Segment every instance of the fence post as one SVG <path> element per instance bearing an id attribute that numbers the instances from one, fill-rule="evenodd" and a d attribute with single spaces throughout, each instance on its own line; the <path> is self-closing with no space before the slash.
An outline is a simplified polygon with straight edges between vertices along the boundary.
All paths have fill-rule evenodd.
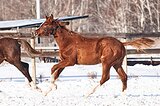
<path id="1" fill-rule="evenodd" d="M 35 61 L 36 63 L 35 58 L 34 56 L 31 60 L 32 74 L 32 79 L 34 83 L 35 85 L 36 83 L 36 66 Z M 35 38 L 33 36 L 30 40 L 32 48 L 35 48 Z"/>

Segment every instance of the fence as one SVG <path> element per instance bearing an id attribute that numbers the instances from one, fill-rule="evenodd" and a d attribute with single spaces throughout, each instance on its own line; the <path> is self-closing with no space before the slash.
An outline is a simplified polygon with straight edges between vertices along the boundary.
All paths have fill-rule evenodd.
<path id="1" fill-rule="evenodd" d="M 43 54 L 42 53 L 41 57 L 53 57 L 58 56 L 58 54 L 59 52 L 57 47 L 54 48 L 50 47 L 35 47 L 35 36 L 34 38 L 33 34 L 25 33 L 12 33 L 14 34 L 10 33 L 6 33 L 4 34 L 0 34 L 1 36 L 0 37 L 9 37 L 25 39 L 27 38 L 31 39 L 30 41 L 33 48 L 37 49 L 38 50 L 42 50 Z M 137 38 L 143 37 L 147 37 L 155 39 L 159 38 L 160 33 L 146 33 L 148 34 L 142 33 L 134 34 L 130 34 L 124 33 L 126 34 L 94 34 L 92 35 L 96 35 L 96 37 L 103 36 L 110 36 L 115 37 L 121 40 L 126 41 Z M 127 47 L 127 55 L 134 54 L 159 54 L 160 52 L 160 48 L 156 47 L 157 48 L 145 49 L 146 52 L 141 52 L 143 51 L 137 52 L 137 50 L 133 49 L 128 49 Z M 32 61 L 32 77 L 35 82 L 36 82 L 36 73 L 35 64 L 35 60 L 34 58 L 30 61 Z M 23 57 L 27 57 L 27 54 L 26 53 L 22 51 L 22 55 Z M 125 67 L 127 67 L 127 58 L 126 56 L 125 60 L 126 64 L 125 62 Z M 86 36 L 91 36 L 92 34 L 83 34 Z M 124 69 L 127 70 L 127 69 L 128 68 Z"/>

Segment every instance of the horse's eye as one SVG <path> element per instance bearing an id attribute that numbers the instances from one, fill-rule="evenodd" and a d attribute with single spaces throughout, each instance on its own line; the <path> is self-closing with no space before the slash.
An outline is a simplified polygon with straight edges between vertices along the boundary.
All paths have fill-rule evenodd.
<path id="1" fill-rule="evenodd" d="M 44 31 L 47 31 L 47 29 L 44 29 Z"/>

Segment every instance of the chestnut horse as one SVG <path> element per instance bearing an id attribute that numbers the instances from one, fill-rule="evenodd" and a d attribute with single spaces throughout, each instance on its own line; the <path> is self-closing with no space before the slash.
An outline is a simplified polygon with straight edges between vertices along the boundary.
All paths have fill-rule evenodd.
<path id="1" fill-rule="evenodd" d="M 6 61 L 18 68 L 22 73 L 28 80 L 32 88 L 36 89 L 37 88 L 33 82 L 31 77 L 29 73 L 29 64 L 21 61 L 21 44 L 22 46 L 30 57 L 34 57 L 36 55 L 40 55 L 41 53 L 33 49 L 27 41 L 21 39 L 5 38 L 1 38 L 0 41 L 0 64 L 4 61 Z"/>
<path id="2" fill-rule="evenodd" d="M 54 35 L 54 37 L 59 47 L 59 55 L 61 59 L 61 61 L 57 64 L 52 67 L 51 72 L 52 77 L 53 75 L 51 82 L 52 86 L 50 87 L 56 86 L 54 83 L 56 79 L 57 79 L 64 68 L 68 66 L 72 66 L 76 64 L 91 65 L 102 63 L 102 76 L 100 82 L 89 94 L 89 95 L 93 93 L 96 89 L 98 87 L 105 83 L 110 77 L 110 70 L 111 66 L 113 66 L 118 74 L 122 82 L 123 86 L 122 91 L 126 90 L 127 86 L 127 75 L 124 71 L 122 67 L 122 63 L 124 58 L 126 54 L 125 46 L 129 45 L 133 46 L 137 48 L 137 50 L 142 50 L 142 47 L 150 47 L 154 42 L 153 40 L 145 38 L 138 39 L 133 41 L 125 42 L 123 43 L 118 40 L 117 39 L 112 37 L 92 38 L 85 37 L 75 32 L 71 31 L 65 27 L 66 23 L 65 22 L 61 22 L 57 19 L 53 19 L 53 15 L 52 15 L 48 17 L 46 15 L 46 21 L 34 32 L 39 36 L 45 36 Z M 53 88 L 50 88 L 48 92 L 46 92 L 46 94 L 50 92 Z"/>

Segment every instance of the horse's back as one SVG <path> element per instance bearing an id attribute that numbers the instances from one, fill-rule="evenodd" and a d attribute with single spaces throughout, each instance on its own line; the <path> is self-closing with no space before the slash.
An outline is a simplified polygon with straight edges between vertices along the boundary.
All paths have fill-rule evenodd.
<path id="1" fill-rule="evenodd" d="M 123 43 L 121 42 L 117 39 L 113 37 L 104 37 L 106 38 L 102 38 L 100 42 L 100 45 L 103 47 L 109 47 L 113 48 L 120 49 L 124 47 Z"/>
<path id="2" fill-rule="evenodd" d="M 19 45 L 16 39 L 10 38 L 1 38 L 0 41 L 0 49 L 6 50 L 7 49 L 15 49 L 20 47 L 18 47 Z"/>
<path id="3" fill-rule="evenodd" d="M 112 37 L 105 37 L 101 38 L 83 38 L 82 42 L 79 43 L 77 47 L 77 63 L 80 64 L 96 64 L 101 63 L 102 59 L 102 57 L 105 57 L 109 59 L 110 58 L 112 58 L 112 56 L 119 56 L 119 54 L 121 54 L 125 52 L 125 49 L 122 43 L 118 40 Z"/>

